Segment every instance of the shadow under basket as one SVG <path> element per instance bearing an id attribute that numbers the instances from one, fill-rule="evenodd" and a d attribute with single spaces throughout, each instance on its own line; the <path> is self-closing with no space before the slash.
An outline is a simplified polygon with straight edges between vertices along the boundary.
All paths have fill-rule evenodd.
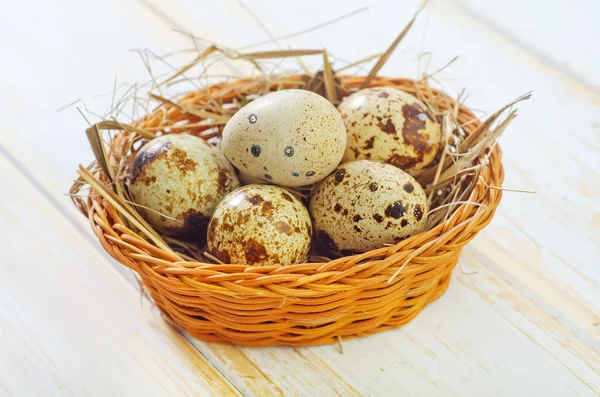
<path id="1" fill-rule="evenodd" d="M 413 236 L 393 246 L 385 247 L 362 254 L 339 258 L 326 263 L 308 263 L 290 266 L 253 267 L 241 265 L 194 262 L 183 259 L 190 257 L 178 253 L 177 246 L 166 247 L 149 240 L 105 198 L 99 197 L 91 186 L 89 198 L 74 197 L 75 204 L 88 218 L 93 231 L 106 251 L 119 262 L 137 273 L 145 291 L 168 320 L 194 337 L 204 341 L 221 342 L 252 346 L 325 344 L 371 334 L 405 324 L 415 317 L 427 304 L 441 297 L 446 290 L 463 246 L 490 222 L 501 197 L 501 191 L 488 186 L 501 186 L 503 179 L 500 148 L 497 144 L 472 162 L 482 164 L 484 154 L 487 158 L 468 200 L 481 205 L 460 204 L 446 219 L 428 231 Z M 242 102 L 259 86 L 270 91 L 300 87 L 307 82 L 307 76 L 287 76 L 284 82 L 272 83 L 266 80 L 248 79 L 219 84 L 186 94 L 177 103 L 167 102 L 132 126 L 147 131 L 157 131 L 172 126 L 169 132 L 182 132 L 176 127 L 185 121 L 198 126 L 184 130 L 200 137 L 217 139 L 223 126 L 202 125 L 202 113 L 189 111 L 195 104 L 216 101 L 220 104 Z M 417 85 L 412 79 L 375 77 L 369 86 L 391 86 L 416 95 Z M 111 148 L 131 160 L 130 141 L 136 134 L 121 130 L 113 138 Z M 460 106 L 457 118 L 467 136 L 482 123 L 467 108 Z M 360 88 L 365 77 L 339 76 L 342 93 Z M 95 177 L 111 190 L 109 178 L 96 166 Z M 454 105 L 454 100 L 439 102 L 441 111 Z M 437 95 L 438 91 L 430 89 L 421 95 Z M 113 161 L 118 153 L 111 153 Z"/>

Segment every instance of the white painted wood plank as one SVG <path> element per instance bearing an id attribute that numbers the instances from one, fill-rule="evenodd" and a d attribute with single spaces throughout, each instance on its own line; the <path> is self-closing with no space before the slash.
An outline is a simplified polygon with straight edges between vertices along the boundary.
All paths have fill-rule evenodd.
<path id="1" fill-rule="evenodd" d="M 543 2 L 510 0 L 499 2 L 488 0 L 449 0 L 450 4 L 484 24 L 524 50 L 537 57 L 542 64 L 549 64 L 583 84 L 591 86 L 595 92 L 600 94 L 600 75 L 597 68 L 600 63 L 600 53 L 597 49 L 597 39 L 600 35 L 600 27 L 597 23 L 597 19 L 600 14 L 600 3 L 593 0 L 547 0 Z"/>
<path id="2" fill-rule="evenodd" d="M 402 392 L 415 395 L 514 395 L 523 390 L 530 394 L 566 395 L 571 389 L 583 396 L 598 393 L 597 321 L 598 317 L 597 284 L 599 278 L 593 260 L 598 245 L 597 188 L 598 135 L 588 128 L 597 120 L 598 97 L 561 71 L 539 66 L 533 57 L 452 6 L 436 3 L 425 13 L 384 71 L 390 75 L 416 76 L 416 55 L 422 48 L 435 54 L 430 71 L 460 53 L 460 61 L 441 76 L 461 79 L 442 81 L 452 93 L 466 85 L 471 95 L 470 104 L 491 111 L 532 87 L 536 93 L 503 139 L 508 187 L 538 189 L 537 196 L 506 195 L 497 218 L 465 252 L 462 262 L 478 275 L 457 275 L 447 295 L 402 329 L 345 343 L 345 355 L 339 355 L 334 346 L 300 349 L 240 349 L 235 347 L 197 343 L 198 347 L 242 392 L 260 394 L 310 395 L 320 387 L 330 394 L 378 394 Z M 79 147 L 66 148 L 61 141 L 82 131 L 84 126 L 73 112 L 54 114 L 48 102 L 68 103 L 76 97 L 111 90 L 113 75 L 132 77 L 144 72 L 133 56 L 113 56 L 101 68 L 75 63 L 73 67 L 90 67 L 93 78 L 69 78 L 62 59 L 38 55 L 34 52 L 16 52 L 14 59 L 51 64 L 56 77 L 28 83 L 17 66 L 10 70 L 15 77 L 0 80 L 8 95 L 0 115 L 2 140 L 58 198 L 57 185 L 67 187 L 75 163 L 81 161 L 81 150 L 88 145 L 81 134 Z M 190 30 L 205 29 L 233 48 L 266 39 L 259 25 L 234 1 L 218 2 L 210 12 L 181 0 L 139 10 L 130 5 L 128 24 L 116 25 L 124 40 L 104 40 L 84 24 L 75 25 L 82 36 L 90 36 L 109 53 L 118 45 L 128 48 L 127 37 L 143 36 L 146 45 L 166 51 L 173 48 L 166 29 L 174 21 Z M 340 58 L 358 59 L 386 47 L 417 7 L 417 1 L 405 2 L 373 2 L 369 11 L 335 25 L 280 43 L 304 48 L 324 46 Z M 364 2 L 329 3 L 314 1 L 297 2 L 288 9 L 273 8 L 269 2 L 246 1 L 275 36 L 286 35 L 360 7 Z M 111 3 L 104 8 L 98 7 L 92 11 L 121 19 L 119 8 Z M 94 54 L 83 41 L 74 47 L 87 60 Z M 44 48 L 45 40 L 32 38 L 35 48 Z M 64 86 L 69 86 L 65 99 L 55 93 Z M 569 133 L 556 148 L 549 139 L 562 138 Z M 36 92 L 46 101 L 30 102 Z M 46 131 L 49 123 L 56 137 Z M 37 150 L 26 150 L 29 143 Z"/>
<path id="3" fill-rule="evenodd" d="M 2 226 L 0 265 L 0 383 L 4 395 L 26 396 L 69 395 L 212 395 L 239 395 L 185 340 L 165 323 L 154 308 L 147 302 L 140 309 L 141 297 L 112 267 L 107 266 L 90 245 L 24 177 L 4 156 L 0 154 L 0 185 L 0 219 Z"/>

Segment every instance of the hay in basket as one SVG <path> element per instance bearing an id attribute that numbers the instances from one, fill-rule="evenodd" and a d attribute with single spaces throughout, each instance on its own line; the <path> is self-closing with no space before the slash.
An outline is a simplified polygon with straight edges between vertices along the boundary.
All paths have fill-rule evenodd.
<path id="1" fill-rule="evenodd" d="M 383 54 L 357 62 L 377 61 L 366 76 L 345 75 L 342 70 L 334 71 L 325 50 L 282 50 L 267 52 L 241 53 L 214 45 L 206 46 L 193 61 L 162 79 L 152 77 L 152 91 L 144 103 L 138 95 L 138 87 L 129 91 L 128 98 L 146 107 L 152 100 L 157 107 L 128 123 L 108 118 L 91 126 L 86 131 L 96 158 L 88 167 L 79 166 L 79 175 L 70 192 L 75 205 L 89 220 L 90 226 L 105 250 L 116 260 L 136 273 L 145 292 L 170 322 L 201 340 L 257 346 L 325 344 L 374 333 L 407 323 L 426 306 L 444 293 L 463 246 L 473 239 L 491 220 L 502 196 L 503 168 L 497 139 L 517 114 L 512 105 L 530 96 L 522 96 L 481 122 L 462 102 L 464 94 L 454 99 L 429 84 L 429 74 L 417 81 L 404 78 L 387 78 L 377 74 L 414 22 L 414 18 Z M 442 126 L 443 146 L 437 164 L 417 177 L 429 197 L 430 210 L 425 231 L 395 244 L 352 256 L 329 258 L 313 253 L 306 263 L 289 266 L 249 266 L 219 262 L 196 243 L 161 235 L 141 217 L 129 196 L 124 176 L 135 154 L 143 144 L 162 134 L 188 133 L 216 144 L 227 120 L 249 101 L 270 92 L 290 88 L 312 90 L 337 105 L 343 97 L 362 87 L 393 86 L 419 98 L 427 105 L 428 111 Z M 198 66 L 204 65 L 216 57 L 251 63 L 261 72 L 257 76 L 224 81 L 188 90 L 170 98 L 164 96 L 161 89 L 181 81 L 194 82 L 188 75 Z M 265 73 L 262 60 L 309 56 L 322 56 L 324 66 L 316 73 L 306 70 L 301 74 Z M 296 190 L 304 198 L 310 194 L 310 186 Z"/>

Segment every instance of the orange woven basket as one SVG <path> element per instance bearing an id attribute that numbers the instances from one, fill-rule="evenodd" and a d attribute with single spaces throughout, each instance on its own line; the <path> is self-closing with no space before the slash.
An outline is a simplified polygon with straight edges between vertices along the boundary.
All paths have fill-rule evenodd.
<path id="1" fill-rule="evenodd" d="M 148 241 L 131 222 L 121 216 L 111 201 L 94 195 L 93 186 L 89 198 L 74 197 L 74 203 L 88 218 L 93 231 L 106 251 L 119 262 L 137 273 L 146 292 L 167 319 L 197 339 L 254 346 L 324 344 L 371 334 L 405 324 L 415 317 L 427 304 L 439 298 L 446 290 L 463 246 L 471 240 L 490 222 L 501 197 L 501 190 L 487 187 L 501 185 L 504 177 L 500 149 L 497 144 L 487 156 L 478 181 L 468 200 L 481 205 L 461 204 L 447 219 L 428 231 L 411 237 L 394 246 L 384 247 L 363 254 L 339 258 L 326 263 L 307 263 L 290 266 L 253 267 L 244 265 L 204 263 L 185 260 L 188 256 L 177 253 L 177 246 L 164 247 Z M 181 121 L 201 121 L 202 117 L 186 113 L 185 108 L 219 97 L 220 105 L 243 100 L 249 93 L 238 87 L 251 87 L 251 78 L 232 83 L 223 83 L 186 94 L 177 102 L 162 106 L 132 126 L 154 132 L 167 121 L 172 126 L 168 133 L 182 132 L 177 127 Z M 391 86 L 416 95 L 416 83 L 408 79 L 375 77 L 369 86 Z M 130 148 L 132 133 L 121 131 L 113 139 L 112 150 L 130 160 L 132 156 Z M 468 135 L 482 123 L 469 110 L 461 105 L 457 121 L 465 125 L 464 132 Z M 272 84 L 270 90 L 296 88 L 308 79 L 308 75 L 286 77 L 287 83 Z M 221 128 L 201 126 L 184 130 L 203 138 L 219 136 Z M 340 76 L 340 86 L 346 91 L 360 87 L 365 77 Z M 109 179 L 100 170 L 95 176 L 109 187 Z M 455 104 L 452 99 L 439 105 L 442 111 Z M 483 164 L 483 154 L 473 162 Z M 428 95 L 438 95 L 437 90 L 430 90 Z"/>

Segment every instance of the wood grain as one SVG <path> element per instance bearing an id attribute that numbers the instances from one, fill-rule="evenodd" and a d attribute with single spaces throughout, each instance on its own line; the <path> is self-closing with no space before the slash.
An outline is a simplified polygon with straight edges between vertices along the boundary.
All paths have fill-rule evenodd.
<path id="1" fill-rule="evenodd" d="M 170 394 L 239 395 L 233 387 L 174 330 L 163 321 L 157 311 L 146 302 L 141 306 L 140 295 L 101 258 L 90 245 L 4 156 L 0 156 L 0 184 L 4 187 L 0 192 L 0 216 L 3 233 L 0 280 L 0 344 L 1 360 L 0 383 L 8 395 L 50 395 L 66 393 L 74 395 L 161 395 Z"/>
<path id="2" fill-rule="evenodd" d="M 245 395 L 474 395 L 594 396 L 600 394 L 600 309 L 598 254 L 600 245 L 600 100 L 597 52 L 584 50 L 600 31 L 590 20 L 595 3 L 588 2 L 574 11 L 565 0 L 551 0 L 544 15 L 534 19 L 527 16 L 537 8 L 512 2 L 432 1 L 383 70 L 384 74 L 414 77 L 425 68 L 418 55 L 429 50 L 433 55 L 428 70 L 435 70 L 459 53 L 460 59 L 436 78 L 451 95 L 466 86 L 469 94 L 468 105 L 491 112 L 528 90 L 535 93 L 502 138 L 507 187 L 536 190 L 534 195 L 506 193 L 495 220 L 466 248 L 447 294 L 403 328 L 344 343 L 344 355 L 339 354 L 336 347 L 250 349 L 192 341 L 202 356 L 196 356 L 178 334 L 167 327 L 147 305 L 140 311 L 136 291 L 123 282 L 61 192 L 67 189 L 77 163 L 92 159 L 83 131 L 86 125 L 73 108 L 57 113 L 55 109 L 85 95 L 89 107 L 110 105 L 110 95 L 91 99 L 92 94 L 111 91 L 113 83 L 147 78 L 146 70 L 129 48 L 150 47 L 160 54 L 190 45 L 187 38 L 168 29 L 182 29 L 235 48 L 266 40 L 287 35 L 365 6 L 365 1 L 328 2 L 308 0 L 280 8 L 265 0 L 212 2 L 209 13 L 190 0 L 89 2 L 86 7 L 70 2 L 45 2 L 47 11 L 32 15 L 25 6 L 13 1 L 0 17 L 0 43 L 11 60 L 0 79 L 0 161 L 4 186 L 12 187 L 0 191 L 1 213 L 12 233 L 2 241 L 2 314 L 10 325 L 2 325 L 2 350 L 10 360 L 2 360 L 0 383 L 9 394 L 24 390 L 33 394 L 87 394 L 94 386 L 103 391 L 197 394 L 199 389 L 237 391 Z M 417 1 L 366 2 L 370 9 L 330 26 L 251 50 L 327 47 L 335 68 L 385 49 L 419 6 Z M 71 260 L 56 262 L 69 271 L 63 278 L 43 263 L 65 255 Z M 27 255 L 35 266 L 35 276 L 6 263 L 17 263 Z M 83 321 L 74 321 L 61 306 L 74 305 L 72 297 L 83 303 L 74 310 Z M 110 30 L 89 24 L 89 15 L 112 21 Z M 222 70 L 228 75 L 245 74 L 243 66 L 226 64 Z M 47 332 L 21 331 L 33 321 L 47 326 Z M 124 384 L 126 370 L 147 383 Z M 202 355 L 215 367 L 200 377 L 197 367 L 205 368 Z M 15 344 L 24 341 L 30 346 L 24 358 Z M 35 31 L 23 30 L 22 19 L 39 28 Z M 103 382 L 91 375 L 99 370 L 108 373 Z M 307 64 L 318 67 L 319 59 L 306 59 Z M 162 348 L 146 352 L 146 347 L 155 343 Z M 86 340 L 77 333 L 93 329 Z M 104 369 L 108 357 L 118 364 Z M 218 379 L 217 370 L 231 386 Z M 34 375 L 44 382 L 31 383 Z"/>
<path id="3" fill-rule="evenodd" d="M 600 94 L 600 77 L 597 72 L 597 66 L 600 62 L 600 52 L 592 50 L 588 39 L 599 36 L 600 28 L 593 22 L 600 11 L 599 3 L 592 1 L 579 1 L 574 3 L 567 0 L 550 0 L 543 3 L 530 2 L 522 3 L 515 0 L 504 1 L 499 4 L 492 1 L 450 0 L 450 4 L 471 17 L 478 20 L 492 30 L 536 58 L 574 80 Z"/>

